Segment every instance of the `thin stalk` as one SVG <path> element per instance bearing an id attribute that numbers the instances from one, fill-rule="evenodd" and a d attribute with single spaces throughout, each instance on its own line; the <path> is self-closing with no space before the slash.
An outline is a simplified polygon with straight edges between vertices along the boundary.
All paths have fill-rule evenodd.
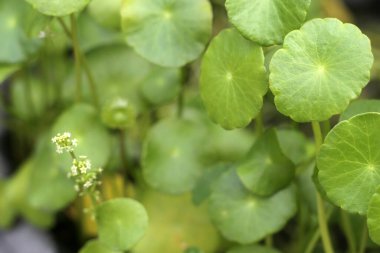
<path id="1" fill-rule="evenodd" d="M 273 239 L 272 235 L 268 235 L 265 239 L 265 246 L 270 247 L 274 246 L 273 245 Z"/>
<path id="2" fill-rule="evenodd" d="M 26 64 L 25 64 L 23 68 L 23 75 L 25 83 L 25 99 L 28 105 L 30 111 L 32 115 L 35 115 L 36 111 L 33 101 L 31 85 L 28 68 Z"/>
<path id="3" fill-rule="evenodd" d="M 321 234 L 318 226 L 316 230 L 314 232 L 311 238 L 308 243 L 304 252 L 307 253 L 311 253 L 313 252 L 315 247 L 317 243 L 320 238 Z M 327 212 L 327 222 L 332 214 L 333 210 L 333 209 L 328 209 Z"/>
<path id="4" fill-rule="evenodd" d="M 184 85 L 182 82 L 180 92 L 178 97 L 177 104 L 177 117 L 180 118 L 182 117 L 184 105 Z"/>
<path id="5" fill-rule="evenodd" d="M 355 236 L 353 232 L 351 222 L 348 215 L 345 211 L 341 210 L 340 211 L 342 224 L 343 230 L 347 239 L 350 253 L 356 253 L 356 249 L 357 249 Z"/>
<path id="6" fill-rule="evenodd" d="M 95 80 L 91 71 L 91 70 L 88 65 L 84 55 L 79 48 L 79 55 L 81 63 L 83 67 L 85 73 L 87 77 L 90 89 L 94 103 L 94 104 L 98 109 L 100 106 L 98 92 L 97 92 Z M 62 19 L 63 18 L 58 18 L 58 20 L 62 27 L 65 33 L 68 37 L 68 38 L 72 40 L 72 33 L 65 23 Z"/>
<path id="7" fill-rule="evenodd" d="M 358 253 L 365 253 L 368 237 L 368 233 L 367 226 L 366 222 L 364 222 L 361 238 L 359 246 L 359 249 Z"/>
<path id="8" fill-rule="evenodd" d="M 71 14 L 70 18 L 71 22 L 71 35 L 73 46 L 75 61 L 76 91 L 76 97 L 77 101 L 81 101 L 82 99 L 82 92 L 81 88 L 82 84 L 82 78 L 80 52 L 78 37 L 77 28 L 77 24 L 75 14 Z"/>
<path id="9" fill-rule="evenodd" d="M 74 152 L 70 151 L 72 152 L 69 152 L 69 153 L 71 157 L 71 158 L 76 160 L 76 156 Z"/>
<path id="10" fill-rule="evenodd" d="M 127 174 L 128 173 L 124 173 L 127 169 L 128 164 L 126 156 L 125 157 L 126 151 L 126 145 L 125 140 L 126 134 L 125 129 L 120 129 L 119 132 L 119 142 L 120 158 L 122 163 L 123 169 L 123 175 Z"/>
<path id="11" fill-rule="evenodd" d="M 325 253 L 334 253 L 329 233 L 324 204 L 324 201 L 318 191 L 317 193 L 317 201 L 318 219 L 319 227 L 322 239 L 322 242 Z M 312 127 L 314 135 L 316 147 L 316 154 L 318 154 L 323 141 L 323 138 L 320 125 L 319 122 L 313 121 L 312 123 Z"/>

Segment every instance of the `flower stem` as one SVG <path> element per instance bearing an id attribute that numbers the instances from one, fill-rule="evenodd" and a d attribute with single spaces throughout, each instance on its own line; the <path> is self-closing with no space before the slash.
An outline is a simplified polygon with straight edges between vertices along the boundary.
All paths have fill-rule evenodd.
<path id="1" fill-rule="evenodd" d="M 323 246 L 325 253 L 334 253 L 329 233 L 324 204 L 324 201 L 319 192 L 317 190 L 317 201 L 318 219 L 319 227 L 322 239 Z M 320 125 L 318 121 L 312 121 L 312 127 L 314 135 L 316 148 L 316 154 L 318 155 L 321 146 L 323 141 L 323 138 Z"/>
<path id="2" fill-rule="evenodd" d="M 71 24 L 71 34 L 73 46 L 75 61 L 76 82 L 76 97 L 77 101 L 81 101 L 82 99 L 82 94 L 81 85 L 82 87 L 81 64 L 80 53 L 77 29 L 77 23 L 76 19 L 75 14 L 71 14 L 70 18 Z"/>
<path id="3" fill-rule="evenodd" d="M 349 215 L 343 210 L 340 210 L 342 224 L 343 230 L 347 239 L 349 248 L 349 253 L 356 253 L 356 247 L 357 249 L 356 243 L 355 236 L 353 232 L 351 223 Z"/>

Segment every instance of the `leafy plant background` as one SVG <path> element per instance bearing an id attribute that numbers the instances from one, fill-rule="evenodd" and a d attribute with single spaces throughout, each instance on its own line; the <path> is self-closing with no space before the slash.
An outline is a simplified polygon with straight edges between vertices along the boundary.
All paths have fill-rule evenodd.
<path id="1" fill-rule="evenodd" d="M 368 188 L 365 193 L 350 186 L 350 177 L 343 179 L 339 177 L 343 172 L 328 170 L 332 163 L 353 158 L 348 167 L 355 168 L 357 154 L 338 141 L 343 137 L 355 146 L 370 133 L 374 143 L 363 145 L 365 155 L 377 149 L 378 113 L 349 119 L 364 112 L 380 112 L 379 94 L 380 52 L 378 5 L 375 1 L 312 0 L 309 8 L 308 1 L 288 1 L 300 20 L 288 22 L 284 25 L 265 22 L 254 33 L 240 21 L 263 18 L 261 12 L 242 19 L 238 17 L 250 1 L 196 0 L 177 0 L 178 9 L 164 10 L 162 18 L 151 18 L 163 0 L 150 0 L 72 1 L 56 6 L 40 0 L 0 0 L 0 52 L 2 159 L 0 189 L 0 252 L 43 252 L 38 245 L 42 238 L 51 238 L 44 244 L 46 252 L 122 252 L 118 247 L 123 244 L 131 252 L 206 252 L 257 252 L 261 253 L 290 252 L 327 252 L 323 232 L 318 225 L 317 190 L 324 201 L 325 217 L 335 252 L 379 252 L 380 233 L 379 194 L 371 191 L 380 183 L 371 175 L 356 175 Z M 296 106 L 274 98 L 289 82 L 280 82 L 295 71 L 285 54 L 277 53 L 284 36 L 302 25 L 307 9 L 307 19 L 334 17 L 345 23 L 354 23 L 370 38 L 374 60 L 369 83 L 362 91 L 359 99 L 348 104 L 354 95 L 347 99 L 337 86 L 333 98 L 339 105 L 330 104 L 328 113 L 318 111 L 322 104 L 312 109 L 315 114 L 306 116 L 302 109 L 314 106 L 312 97 Z M 95 213 L 89 196 L 77 197 L 72 182 L 66 176 L 71 160 L 56 154 L 50 140 L 56 133 L 69 131 L 79 140 L 78 151 L 91 159 L 93 166 L 103 168 L 101 192 L 104 203 Z M 344 83 L 353 83 L 355 95 L 367 83 L 365 73 L 372 61 L 366 50 L 356 58 L 344 53 L 352 48 L 347 44 L 327 56 L 343 57 L 355 70 L 343 73 Z M 348 119 L 347 123 L 339 124 L 327 138 L 318 158 L 319 175 L 314 174 L 316 149 L 310 124 L 304 122 L 313 121 L 314 134 L 319 131 L 316 121 L 321 121 L 321 135 L 325 136 L 339 121 Z M 225 99 L 232 93 L 218 93 L 222 83 L 227 85 L 235 76 L 255 81 L 241 82 L 238 99 L 227 105 Z M 143 211 L 132 208 L 131 199 L 137 200 L 149 214 L 148 229 L 140 227 L 137 219 Z M 12 238 L 12 233 L 26 234 L 33 246 L 11 251 L 24 243 Z M 342 37 L 352 38 L 352 47 L 366 43 L 351 27 L 349 33 L 342 32 Z M 128 239 L 144 232 L 142 239 L 131 247 Z M 341 157 L 336 145 L 343 145 L 348 157 Z M 367 127 L 365 134 L 354 129 L 355 125 Z M 360 201 L 351 201 L 357 190 Z M 283 43 L 291 48 L 291 38 Z M 114 225 L 111 217 L 121 217 Z M 355 80 L 362 67 L 364 74 Z M 257 32 L 266 35 L 261 38 L 256 37 Z M 372 240 L 368 239 L 367 223 Z M 78 16 L 70 14 L 79 10 Z M 342 31 L 335 28 L 330 33 Z M 229 49 L 221 53 L 223 46 Z M 240 30 L 235 30 L 229 21 Z"/>

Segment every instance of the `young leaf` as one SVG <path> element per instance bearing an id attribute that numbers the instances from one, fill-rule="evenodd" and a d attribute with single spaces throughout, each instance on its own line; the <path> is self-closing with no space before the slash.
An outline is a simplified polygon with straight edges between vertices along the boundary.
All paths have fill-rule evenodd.
<path id="1" fill-rule="evenodd" d="M 141 55 L 150 61 L 159 65 L 170 67 L 180 67 L 191 61 L 195 60 L 202 52 L 211 34 L 212 16 L 211 6 L 208 0 L 178 0 L 174 1 L 170 0 L 129 0 L 123 2 L 121 11 L 122 21 L 122 27 L 125 32 L 127 43 L 131 46 Z"/>
<path id="2" fill-rule="evenodd" d="M 237 173 L 244 186 L 253 193 L 260 196 L 269 196 L 284 188 L 290 184 L 294 177 L 295 171 L 295 166 L 283 153 L 279 143 L 276 131 L 272 128 L 259 137 L 247 155 L 245 160 L 237 167 Z"/>
<path id="3" fill-rule="evenodd" d="M 235 29 L 226 29 L 214 38 L 206 52 L 202 63 L 201 70 L 200 83 L 201 95 L 206 108 L 212 120 L 226 129 L 241 128 L 249 124 L 252 119 L 260 112 L 263 102 L 263 96 L 267 93 L 268 85 L 262 48 L 244 38 Z"/>
<path id="4" fill-rule="evenodd" d="M 350 212 L 356 212 L 360 214 L 366 214 L 369 200 L 380 183 L 380 132 L 378 131 L 380 123 L 380 113 L 366 113 L 354 117 L 335 126 L 327 136 L 324 143 L 321 147 L 320 152 L 317 158 L 317 166 L 319 170 L 318 177 L 321 184 L 330 200 L 341 208 Z"/>
<path id="5" fill-rule="evenodd" d="M 262 246 L 258 245 L 252 245 L 248 246 L 238 246 L 233 248 L 226 252 L 229 253 L 280 253 L 279 251 L 275 249 Z"/>
<path id="6" fill-rule="evenodd" d="M 107 247 L 112 250 L 126 251 L 135 245 L 144 235 L 148 227 L 148 216 L 144 207 L 138 202 L 132 199 L 121 198 L 119 199 L 113 199 L 103 203 L 96 208 L 96 222 L 98 227 L 99 241 Z"/>
<path id="7" fill-rule="evenodd" d="M 376 112 L 380 113 L 380 100 L 364 99 L 362 100 L 357 100 L 352 102 L 347 108 L 340 116 L 340 121 L 347 120 L 352 117 L 362 113 L 372 112 Z"/>
<path id="8" fill-rule="evenodd" d="M 270 88 L 275 96 L 275 103 L 278 110 L 298 122 L 321 121 L 329 119 L 332 115 L 341 113 L 348 105 L 351 100 L 357 97 L 370 78 L 370 70 L 373 62 L 370 41 L 357 27 L 351 24 L 344 24 L 336 19 L 328 18 L 326 19 L 315 19 L 308 22 L 299 30 L 291 32 L 286 36 L 283 47 L 274 54 L 270 66 Z"/>
<path id="9" fill-rule="evenodd" d="M 209 201 L 209 213 L 217 228 L 221 231 L 225 238 L 243 244 L 254 243 L 277 231 L 281 230 L 286 223 L 296 212 L 296 203 L 294 187 L 289 187 L 279 192 L 268 198 L 259 197 L 249 192 L 241 183 L 234 169 L 223 174 L 215 185 Z"/>
<path id="10" fill-rule="evenodd" d="M 183 193 L 192 189 L 197 179 L 201 172 L 202 166 L 199 157 L 199 152 L 201 145 L 201 134 L 195 124 L 186 120 L 172 119 L 168 119 L 160 122 L 153 127 L 146 138 L 144 143 L 142 157 L 143 174 L 144 178 L 149 185 L 155 189 L 168 193 L 175 194 Z"/>
<path id="11" fill-rule="evenodd" d="M 310 3 L 310 0 L 289 0 L 285 1 L 281 0 L 227 0 L 225 4 L 230 22 L 245 36 L 253 41 L 265 46 L 268 46 L 276 44 L 281 44 L 285 35 L 291 31 L 299 28 L 305 20 Z"/>
<path id="12" fill-rule="evenodd" d="M 377 188 L 376 192 L 374 194 L 371 198 L 369 202 L 367 216 L 367 222 L 369 234 L 370 237 L 375 243 L 380 244 L 380 225 L 379 227 L 380 221 L 380 188 Z"/>
<path id="13" fill-rule="evenodd" d="M 46 15 L 53 16 L 65 16 L 81 10 L 91 1 L 89 0 L 53 0 L 55 1 L 49 0 L 25 0 L 29 3 L 40 12 Z"/>
<path id="14" fill-rule="evenodd" d="M 81 249 L 79 252 L 80 253 L 122 253 L 121 251 L 117 251 L 109 249 L 102 244 L 99 240 L 91 240 L 87 242 L 86 243 Z"/>

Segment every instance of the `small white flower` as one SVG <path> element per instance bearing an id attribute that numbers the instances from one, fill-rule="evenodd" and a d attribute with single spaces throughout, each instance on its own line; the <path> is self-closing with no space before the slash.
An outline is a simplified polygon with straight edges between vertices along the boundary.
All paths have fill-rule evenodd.
<path id="1" fill-rule="evenodd" d="M 65 132 L 62 134 L 59 133 L 51 139 L 54 144 L 56 144 L 56 152 L 60 154 L 64 152 L 73 152 L 78 143 L 76 138 L 71 138 L 71 133 L 67 132 Z"/>
<path id="2" fill-rule="evenodd" d="M 92 186 L 92 180 L 88 181 L 86 181 L 83 186 L 86 190 L 87 189 Z"/>

